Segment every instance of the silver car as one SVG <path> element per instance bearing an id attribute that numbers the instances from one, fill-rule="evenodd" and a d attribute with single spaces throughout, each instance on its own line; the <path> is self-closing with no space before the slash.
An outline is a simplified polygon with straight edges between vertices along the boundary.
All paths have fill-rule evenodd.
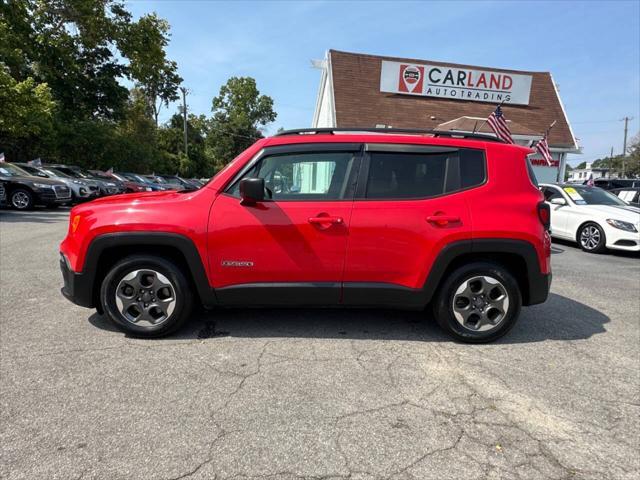
<path id="1" fill-rule="evenodd" d="M 61 181 L 71 188 L 72 193 L 72 197 L 74 201 L 83 200 L 88 200 L 96 198 L 99 193 L 99 188 L 95 185 L 90 185 L 86 180 L 75 178 L 67 174 L 52 167 L 39 167 L 39 170 L 49 177 Z"/>

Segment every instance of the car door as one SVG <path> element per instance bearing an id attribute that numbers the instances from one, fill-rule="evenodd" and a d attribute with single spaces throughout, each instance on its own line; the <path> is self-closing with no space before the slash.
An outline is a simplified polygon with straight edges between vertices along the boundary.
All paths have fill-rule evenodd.
<path id="1" fill-rule="evenodd" d="M 339 301 L 354 192 L 361 155 L 357 144 L 336 144 L 314 145 L 306 144 L 267 148 L 257 156 L 215 201 L 210 216 L 208 239 L 210 269 L 213 273 L 213 282 L 219 301 L 224 304 L 337 304 Z M 266 200 L 251 206 L 241 204 L 239 192 L 240 179 L 256 177 L 265 179 Z"/>
<path id="2" fill-rule="evenodd" d="M 464 190 L 484 183 L 486 167 L 484 151 L 434 146 L 368 145 L 358 183 L 358 191 L 353 206 L 343 288 L 344 304 L 401 304 L 407 306 L 421 301 L 421 292 L 428 272 L 435 259 L 445 246 L 458 240 L 470 239 L 472 235 L 470 212 L 465 197 Z"/>
<path id="3" fill-rule="evenodd" d="M 560 188 L 553 186 L 545 186 L 542 190 L 545 197 L 545 202 L 549 205 L 551 212 L 551 232 L 553 236 L 563 237 L 567 238 L 570 236 L 567 229 L 568 219 L 572 214 L 572 205 L 569 199 L 561 192 Z M 551 203 L 552 200 L 557 198 L 562 199 L 566 202 L 564 205 L 558 205 Z"/>

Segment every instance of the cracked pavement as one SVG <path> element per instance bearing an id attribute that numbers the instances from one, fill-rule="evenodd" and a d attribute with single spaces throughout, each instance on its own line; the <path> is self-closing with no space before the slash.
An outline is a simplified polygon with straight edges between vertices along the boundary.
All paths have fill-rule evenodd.
<path id="1" fill-rule="evenodd" d="M 504 339 L 489 345 L 455 344 L 423 313 L 382 310 L 225 310 L 196 314 L 186 330 L 163 340 L 139 340 L 126 337 L 93 311 L 74 306 L 61 296 L 57 246 L 66 233 L 68 210 L 0 213 L 0 479 L 394 479 L 636 479 L 640 474 L 640 266 L 637 256 L 617 254 L 589 255 L 568 244 L 554 244 L 552 293 L 547 303 L 524 309 L 519 323 Z"/>

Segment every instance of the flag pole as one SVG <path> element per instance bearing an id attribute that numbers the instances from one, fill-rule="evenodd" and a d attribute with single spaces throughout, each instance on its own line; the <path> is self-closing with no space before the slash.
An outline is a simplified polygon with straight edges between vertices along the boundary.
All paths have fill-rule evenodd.
<path id="1" fill-rule="evenodd" d="M 481 123 L 479 128 L 481 128 L 486 123 L 489 116 L 486 116 L 482 123 Z M 495 107 L 493 111 L 500 107 L 504 104 L 505 100 L 503 100 Z M 473 133 L 477 132 L 476 131 L 475 124 L 474 126 L 474 131 Z M 491 115 L 491 114 L 492 113 L 488 114 Z M 476 124 L 477 126 L 477 121 Z"/>

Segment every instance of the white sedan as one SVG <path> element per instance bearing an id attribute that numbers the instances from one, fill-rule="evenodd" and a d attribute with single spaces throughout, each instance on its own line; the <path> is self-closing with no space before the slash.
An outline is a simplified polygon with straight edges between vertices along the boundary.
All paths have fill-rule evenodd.
<path id="1" fill-rule="evenodd" d="M 551 184 L 541 184 L 540 188 L 551 209 L 551 236 L 576 242 L 587 252 L 596 253 L 609 249 L 632 251 L 640 251 L 640 209 L 631 206 L 611 193 L 597 187 L 566 184 L 561 185 Z"/>

